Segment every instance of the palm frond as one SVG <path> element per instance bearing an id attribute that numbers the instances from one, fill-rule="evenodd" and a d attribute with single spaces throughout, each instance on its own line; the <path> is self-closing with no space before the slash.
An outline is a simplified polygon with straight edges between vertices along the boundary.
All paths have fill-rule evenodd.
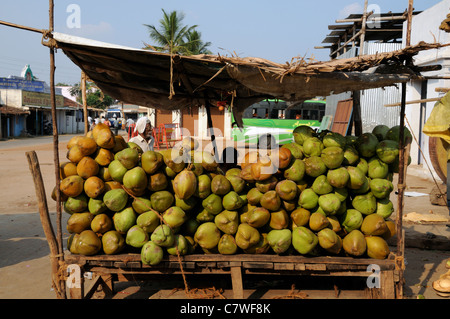
<path id="1" fill-rule="evenodd" d="M 162 8 L 163 16 L 159 21 L 159 27 L 152 25 L 144 24 L 148 29 L 150 38 L 154 41 L 156 45 L 149 45 L 144 42 L 146 46 L 145 48 L 156 49 L 157 51 L 168 52 L 172 54 L 183 54 L 188 55 L 204 53 L 211 53 L 205 48 L 211 45 L 211 43 L 201 41 L 201 34 L 196 29 L 197 25 L 190 26 L 184 25 L 182 22 L 185 16 L 183 12 L 179 12 L 175 10 L 169 13 L 168 13 Z"/>

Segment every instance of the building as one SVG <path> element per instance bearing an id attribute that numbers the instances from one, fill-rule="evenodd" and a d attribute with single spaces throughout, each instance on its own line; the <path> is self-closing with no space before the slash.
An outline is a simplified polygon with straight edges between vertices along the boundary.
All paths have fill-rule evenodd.
<path id="1" fill-rule="evenodd" d="M 29 65 L 26 65 L 22 71 L 20 76 L 9 76 L 5 78 L 0 78 L 0 101 L 1 127 L 0 131 L 3 138 L 31 135 L 42 135 L 46 133 L 46 125 L 51 119 L 51 113 L 49 117 L 45 109 L 50 107 L 50 87 L 43 81 L 39 81 L 34 75 Z M 56 101 L 58 106 L 63 107 L 64 101 L 61 92 L 57 91 Z"/>
<path id="2" fill-rule="evenodd" d="M 213 130 L 208 130 L 207 115 L 206 107 L 202 106 L 200 107 L 194 107 L 189 110 L 160 110 L 150 109 L 150 119 L 155 127 L 166 124 L 177 124 L 182 130 L 181 132 L 182 136 L 191 136 L 197 139 L 208 140 L 211 138 L 211 132 L 213 132 L 217 141 L 221 141 L 230 140 L 232 137 L 232 128 L 231 124 L 232 118 L 231 112 L 228 108 L 210 107 Z"/>
<path id="3" fill-rule="evenodd" d="M 377 12 L 366 8 L 366 12 L 359 14 L 350 14 L 347 18 L 340 20 L 335 20 L 336 24 L 327 26 L 330 32 L 321 43 L 324 45 L 315 48 L 330 49 L 330 59 L 342 59 L 356 57 L 360 55 L 373 54 L 398 50 L 402 48 L 402 40 L 404 36 L 405 21 L 407 20 L 407 11 L 395 13 L 390 12 L 386 13 Z M 390 87 L 362 90 L 360 96 L 361 117 L 363 132 L 371 132 L 375 126 L 382 124 L 392 127 L 399 124 L 399 120 L 400 106 L 386 107 L 384 105 L 397 104 L 401 102 L 401 92 L 400 87 Z M 335 116 L 337 105 L 339 101 L 351 98 L 353 92 L 346 92 L 344 93 L 327 96 L 326 115 Z M 414 17 L 421 12 L 413 12 Z"/>
<path id="4" fill-rule="evenodd" d="M 346 19 L 336 20 L 337 25 L 328 25 L 330 32 L 321 43 L 325 45 L 315 48 L 329 49 L 331 59 L 337 59 L 354 57 L 363 54 L 372 54 L 397 50 L 406 47 L 407 10 L 401 13 L 375 13 L 351 14 Z M 441 70 L 426 72 L 422 72 L 423 79 L 410 81 L 407 85 L 406 98 L 405 126 L 409 128 L 415 137 L 412 142 L 410 154 L 411 158 L 411 164 L 423 164 L 427 161 L 431 167 L 428 145 L 429 137 L 422 133 L 423 126 L 430 114 L 437 99 L 443 96 L 450 84 L 449 70 L 450 54 L 450 48 L 446 47 L 436 50 L 430 50 L 419 52 L 414 58 L 414 65 L 421 67 L 435 65 L 441 65 Z M 383 124 L 391 127 L 400 123 L 401 86 L 373 89 L 361 91 L 361 113 L 363 132 L 370 132 L 376 125 Z M 411 28 L 411 46 L 423 41 L 431 43 L 438 42 L 443 44 L 449 43 L 450 35 L 438 28 L 450 11 L 450 0 L 444 0 L 423 11 L 413 12 Z M 326 115 L 334 115 L 338 101 L 347 99 L 351 97 L 351 91 L 342 94 L 327 96 L 327 102 Z M 428 172 L 428 168 L 424 165 L 424 171 Z M 435 174 L 434 168 L 430 167 L 433 174 Z M 410 103 L 419 100 L 423 102 Z"/>
<path id="5" fill-rule="evenodd" d="M 441 98 L 450 88 L 450 47 L 445 47 L 436 50 L 420 51 L 414 59 L 415 66 L 426 66 L 437 65 L 441 66 L 441 70 L 426 72 L 422 72 L 423 79 L 411 81 L 407 84 L 406 97 L 407 103 L 405 113 L 406 119 L 405 124 L 411 127 L 417 142 L 413 141 L 410 154 L 412 164 L 424 164 L 424 170 L 428 171 L 426 164 L 433 165 L 430 159 L 429 142 L 429 137 L 422 132 L 423 127 L 431 112 L 435 104 L 437 99 Z M 412 17 L 410 45 L 414 45 L 421 41 L 432 43 L 437 42 L 445 44 L 450 43 L 450 34 L 444 31 L 439 29 L 441 22 L 445 20 L 450 12 L 450 0 L 444 0 Z M 423 102 L 411 103 L 419 100 Z M 404 24 L 404 30 L 406 30 L 406 24 Z M 405 40 L 403 40 L 403 46 L 405 46 Z"/>
<path id="6" fill-rule="evenodd" d="M 23 136 L 29 136 L 50 135 L 53 133 L 52 124 L 50 86 L 43 81 L 38 80 L 32 71 L 29 65 L 26 65 L 19 76 L 9 76 L 4 78 L 0 78 L 0 112 L 1 116 L 0 127 L 0 138 L 9 138 Z M 55 87 L 56 107 L 56 111 L 58 127 L 58 134 L 75 134 L 84 133 L 84 125 L 83 106 L 73 97 L 69 94 L 70 87 Z M 96 117 L 102 110 L 88 107 L 89 116 Z"/>

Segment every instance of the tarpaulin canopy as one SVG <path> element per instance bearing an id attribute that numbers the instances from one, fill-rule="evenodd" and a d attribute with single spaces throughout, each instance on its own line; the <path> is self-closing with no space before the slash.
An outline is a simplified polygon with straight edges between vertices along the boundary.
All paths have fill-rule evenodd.
<path id="1" fill-rule="evenodd" d="M 245 58 L 210 55 L 183 56 L 132 48 L 95 41 L 54 32 L 53 37 L 58 47 L 96 83 L 99 88 L 112 97 L 121 101 L 158 109 L 174 110 L 201 106 L 207 104 L 216 105 L 217 101 L 225 101 L 231 106 L 238 125 L 242 127 L 242 113 L 248 106 L 267 98 L 282 99 L 286 101 L 301 101 L 311 98 L 344 92 L 389 86 L 408 81 L 419 74 L 419 70 L 413 66 L 405 67 L 404 62 L 420 51 L 439 47 L 442 45 L 421 43 L 398 51 L 325 62 L 307 62 L 302 58 L 294 58 L 290 63 L 280 64 L 259 58 Z"/>

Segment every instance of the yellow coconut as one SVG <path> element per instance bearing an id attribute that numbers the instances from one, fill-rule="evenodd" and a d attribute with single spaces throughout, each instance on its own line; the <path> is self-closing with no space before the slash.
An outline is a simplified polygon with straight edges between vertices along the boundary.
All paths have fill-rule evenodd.
<path id="1" fill-rule="evenodd" d="M 90 176 L 92 177 L 87 178 L 84 184 L 84 191 L 88 197 L 92 198 L 96 198 L 97 197 L 104 192 L 105 188 L 105 183 L 99 177 L 95 176 Z"/>
<path id="2" fill-rule="evenodd" d="M 61 181 L 60 186 L 60 190 L 66 195 L 70 197 L 75 197 L 79 195 L 80 195 L 83 190 L 84 182 L 83 178 L 78 175 L 73 175 L 67 177 Z"/>
<path id="3" fill-rule="evenodd" d="M 76 166 L 76 164 L 72 162 L 65 162 L 60 165 L 60 178 L 63 179 L 69 176 L 78 174 L 77 173 Z"/>
<path id="4" fill-rule="evenodd" d="M 101 166 L 107 166 L 111 163 L 110 162 L 114 160 L 114 155 L 112 151 L 104 148 L 98 148 L 97 152 L 95 154 L 94 160 Z"/>
<path id="5" fill-rule="evenodd" d="M 93 154 L 97 149 L 97 145 L 94 139 L 89 137 L 84 136 L 80 136 L 76 141 L 76 145 L 78 146 L 80 150 L 85 156 Z"/>
<path id="6" fill-rule="evenodd" d="M 77 174 L 81 177 L 85 179 L 98 174 L 99 170 L 99 166 L 97 162 L 92 158 L 88 156 L 86 156 L 81 159 L 77 165 Z"/>
<path id="7" fill-rule="evenodd" d="M 81 150 L 78 146 L 79 145 L 73 145 L 68 151 L 66 157 L 73 163 L 77 163 L 85 156 Z"/>

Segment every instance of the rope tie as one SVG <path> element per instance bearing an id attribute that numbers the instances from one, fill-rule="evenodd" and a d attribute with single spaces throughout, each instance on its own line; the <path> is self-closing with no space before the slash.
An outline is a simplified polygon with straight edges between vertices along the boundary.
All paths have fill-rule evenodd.
<path id="1" fill-rule="evenodd" d="M 48 30 L 43 30 L 42 33 L 43 35 L 41 40 L 41 44 L 48 47 L 52 49 L 58 49 L 57 42 L 53 37 L 52 31 Z"/>

